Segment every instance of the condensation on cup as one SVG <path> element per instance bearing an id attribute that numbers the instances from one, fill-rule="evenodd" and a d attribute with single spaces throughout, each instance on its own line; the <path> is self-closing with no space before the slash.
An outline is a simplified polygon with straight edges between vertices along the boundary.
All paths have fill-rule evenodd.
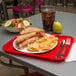
<path id="1" fill-rule="evenodd" d="M 53 22 L 55 19 L 55 9 L 51 8 L 47 8 L 43 9 L 41 13 L 42 15 L 42 17 L 43 27 L 46 32 L 51 31 L 52 31 L 52 26 Z"/>

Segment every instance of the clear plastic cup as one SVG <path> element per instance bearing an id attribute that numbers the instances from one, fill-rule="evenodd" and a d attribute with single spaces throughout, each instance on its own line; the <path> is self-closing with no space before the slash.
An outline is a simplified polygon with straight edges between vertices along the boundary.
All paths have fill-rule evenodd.
<path id="1" fill-rule="evenodd" d="M 53 22 L 55 19 L 55 7 L 53 6 L 49 6 L 51 7 L 43 7 L 42 11 L 41 12 L 42 17 L 43 27 L 45 31 L 52 31 L 52 26 Z"/>

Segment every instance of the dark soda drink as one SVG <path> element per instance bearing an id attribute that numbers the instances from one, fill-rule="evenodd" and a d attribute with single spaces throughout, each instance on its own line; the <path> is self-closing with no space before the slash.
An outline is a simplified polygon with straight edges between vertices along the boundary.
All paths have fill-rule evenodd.
<path id="1" fill-rule="evenodd" d="M 42 10 L 42 14 L 41 12 L 42 16 L 43 27 L 46 32 L 48 31 L 52 31 L 52 26 L 53 22 L 55 19 L 55 10 L 54 9 L 50 9 L 46 8 L 47 9 Z"/>

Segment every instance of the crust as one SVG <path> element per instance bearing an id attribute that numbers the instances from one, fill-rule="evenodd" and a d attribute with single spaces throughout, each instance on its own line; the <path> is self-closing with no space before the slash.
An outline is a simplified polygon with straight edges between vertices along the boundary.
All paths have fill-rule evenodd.
<path id="1" fill-rule="evenodd" d="M 44 32 L 44 30 L 37 27 L 28 27 L 26 28 L 19 33 L 21 34 L 25 34 L 33 32 L 39 33 L 40 32 Z"/>
<path id="2" fill-rule="evenodd" d="M 33 32 L 31 33 L 18 36 L 17 37 L 17 43 L 19 43 L 31 37 L 36 35 L 36 32 Z"/>

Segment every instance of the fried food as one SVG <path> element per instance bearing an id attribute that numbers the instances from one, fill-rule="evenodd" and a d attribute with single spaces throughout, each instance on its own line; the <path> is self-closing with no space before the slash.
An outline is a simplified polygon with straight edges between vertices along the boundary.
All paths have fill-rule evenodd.
<path id="1" fill-rule="evenodd" d="M 17 36 L 17 40 L 16 43 L 19 48 L 22 49 L 27 46 L 27 45 L 32 43 L 36 41 L 38 38 L 39 37 L 43 37 L 45 34 L 44 30 L 40 28 L 36 27 L 27 27 L 27 28 L 21 31 L 19 36 Z"/>
<path id="2" fill-rule="evenodd" d="M 20 35 L 21 36 L 17 36 L 17 42 L 19 43 L 25 40 L 25 39 L 29 39 L 31 37 L 36 35 L 36 32 L 32 32 L 32 33 Z"/>
<path id="3" fill-rule="evenodd" d="M 38 44 L 36 43 L 31 43 L 33 44 L 29 44 L 28 47 L 29 51 L 34 52 L 38 51 L 37 52 L 40 50 Z"/>
<path id="4" fill-rule="evenodd" d="M 34 51 L 44 51 L 49 50 L 55 46 L 57 42 L 58 38 L 57 38 L 54 36 L 44 36 L 44 37 L 37 39 L 34 43 L 30 44 L 27 46 L 28 50 L 33 52 Z"/>

